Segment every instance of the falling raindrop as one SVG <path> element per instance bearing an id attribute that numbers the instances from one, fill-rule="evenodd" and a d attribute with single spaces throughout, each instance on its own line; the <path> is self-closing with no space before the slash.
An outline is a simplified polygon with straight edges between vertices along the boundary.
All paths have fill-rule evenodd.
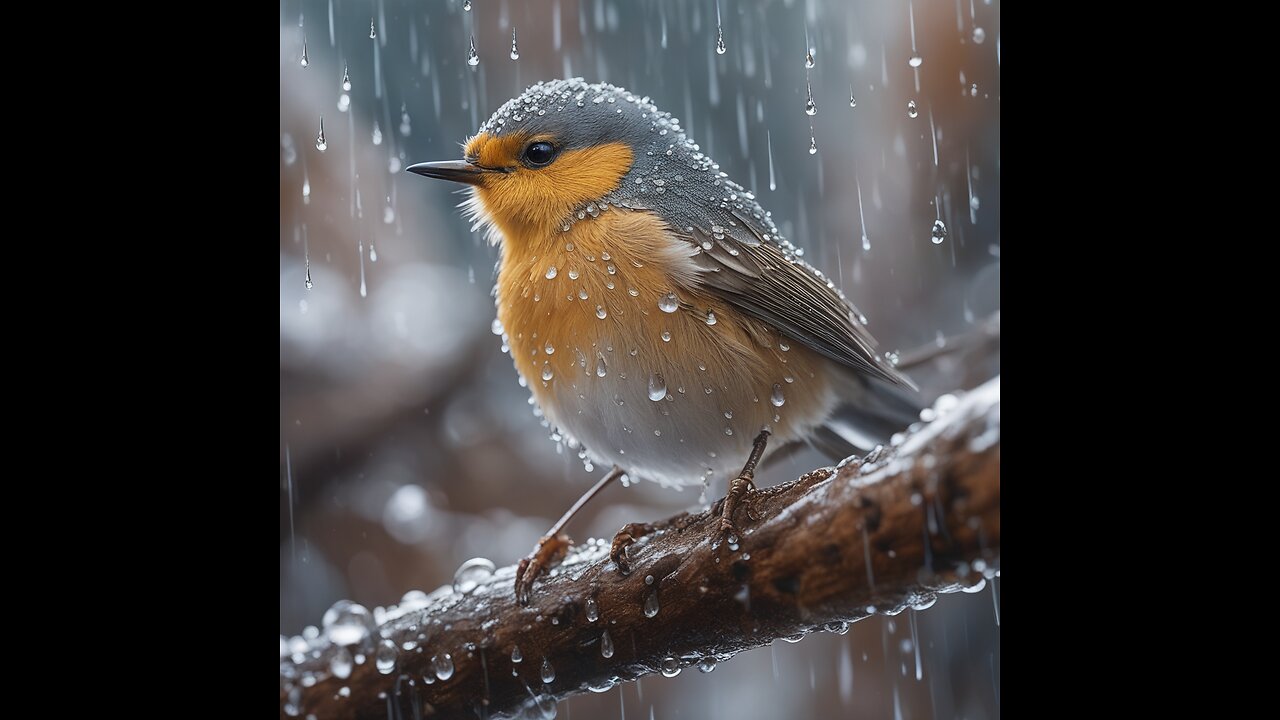
<path id="1" fill-rule="evenodd" d="M 945 224 L 940 218 L 935 220 L 931 232 L 931 237 L 933 244 L 942 244 L 946 237 L 948 232 Z"/>
<path id="2" fill-rule="evenodd" d="M 650 592 L 643 605 L 643 613 L 647 618 L 651 618 L 657 615 L 660 609 L 656 588 Z"/>
<path id="3" fill-rule="evenodd" d="M 771 191 L 776 191 L 776 183 L 771 142 L 771 133 L 767 131 L 768 156 L 769 164 L 769 187 Z"/>
<path id="4" fill-rule="evenodd" d="M 395 644 L 389 640 L 382 640 L 379 644 L 375 657 L 375 662 L 378 672 L 385 675 L 391 673 L 395 668 L 397 656 L 397 650 Z"/>
<path id="5" fill-rule="evenodd" d="M 510 58 L 514 61 L 519 59 L 519 52 L 517 46 L 517 38 L 516 29 L 513 25 L 512 30 L 512 40 Z"/>
<path id="6" fill-rule="evenodd" d="M 661 672 L 666 678 L 674 677 L 680 674 L 681 670 L 679 660 L 673 656 L 667 656 L 662 662 Z"/>
<path id="7" fill-rule="evenodd" d="M 464 0 L 463 7 L 464 11 L 471 11 L 472 7 L 472 3 L 471 0 Z"/>
<path id="8" fill-rule="evenodd" d="M 917 106 L 914 100 L 910 100 L 907 106 L 908 116 L 913 119 L 918 117 L 918 113 Z"/>
<path id="9" fill-rule="evenodd" d="M 805 106 L 805 111 L 807 115 L 812 116 L 816 114 L 816 105 L 814 102 L 812 94 L 811 86 L 808 82 L 806 83 L 807 89 L 807 96 Z"/>
<path id="10" fill-rule="evenodd" d="M 607 629 L 602 634 L 600 642 L 601 654 L 604 658 L 611 658 L 614 654 L 614 645 L 611 637 Z"/>
<path id="11" fill-rule="evenodd" d="M 805 60 L 805 66 L 807 69 L 811 69 L 815 67 L 814 48 L 811 47 L 807 49 Z"/>
<path id="12" fill-rule="evenodd" d="M 437 678 L 442 681 L 448 680 L 454 674 L 454 666 L 450 653 L 446 653 L 433 657 L 432 661 L 435 673 Z"/>
<path id="13" fill-rule="evenodd" d="M 370 25 L 370 29 L 369 38 L 374 39 L 377 37 L 375 25 L 373 17 L 371 18 Z"/>
<path id="14" fill-rule="evenodd" d="M 311 274 L 309 263 L 309 256 L 306 261 L 305 285 L 308 290 L 312 289 L 314 284 L 312 279 Z"/>
<path id="15" fill-rule="evenodd" d="M 816 137 L 814 136 L 812 126 L 811 128 L 811 141 L 808 152 L 812 155 L 817 153 Z"/>
<path id="16" fill-rule="evenodd" d="M 399 128 L 401 135 L 407 137 L 411 135 L 411 123 L 406 104 L 402 102 L 401 115 L 401 122 Z"/>
<path id="17" fill-rule="evenodd" d="M 342 80 L 342 89 L 348 92 L 351 90 L 352 86 L 349 75 L 349 71 L 348 67 L 344 65 L 344 74 Z"/>
<path id="18" fill-rule="evenodd" d="M 919 68 L 922 64 L 923 60 L 921 56 L 917 53 L 913 53 L 910 57 L 908 61 L 909 66 L 913 68 Z"/>
<path id="19" fill-rule="evenodd" d="M 477 586 L 490 577 L 495 569 L 494 563 L 486 558 L 482 557 L 476 557 L 468 560 L 461 564 L 455 573 L 453 581 L 453 590 L 460 594 L 468 594 L 475 590 Z"/>
<path id="20" fill-rule="evenodd" d="M 548 658 L 547 660 L 545 657 L 541 667 L 540 674 L 543 683 L 550 683 L 554 681 L 555 677 L 555 671 Z"/>
<path id="21" fill-rule="evenodd" d="M 590 598 L 586 601 L 585 610 L 586 616 L 589 622 L 594 622 L 598 620 L 599 616 L 599 611 L 597 602 L 594 598 Z"/>
<path id="22" fill-rule="evenodd" d="M 381 145 L 383 138 L 378 122 L 375 119 L 372 129 L 372 141 L 374 145 Z"/>
<path id="23" fill-rule="evenodd" d="M 302 54 L 300 60 L 300 64 L 302 68 L 308 67 L 309 63 L 306 38 L 305 39 L 305 35 L 303 39 Z"/>
<path id="24" fill-rule="evenodd" d="M 323 120 L 323 116 L 320 117 L 320 128 L 316 140 L 316 148 L 321 152 L 327 151 L 327 142 L 325 138 Z"/>
<path id="25" fill-rule="evenodd" d="M 974 27 L 972 35 L 973 42 L 976 44 L 982 44 L 985 40 L 985 30 L 981 27 Z"/>
<path id="26" fill-rule="evenodd" d="M 970 89 L 970 97 L 976 97 L 978 93 L 978 87 L 977 83 L 973 83 Z"/>
<path id="27" fill-rule="evenodd" d="M 659 309 L 666 313 L 674 313 L 678 308 L 678 297 L 673 293 L 668 291 L 668 293 L 660 297 L 658 303 Z"/>
<path id="28" fill-rule="evenodd" d="M 475 44 L 474 35 L 470 35 L 470 45 L 467 58 L 467 64 L 473 67 L 479 65 L 479 59 Z"/>
<path id="29" fill-rule="evenodd" d="M 850 99 L 849 106 L 852 108 L 856 108 L 856 98 L 854 94 L 852 86 L 850 86 Z"/>

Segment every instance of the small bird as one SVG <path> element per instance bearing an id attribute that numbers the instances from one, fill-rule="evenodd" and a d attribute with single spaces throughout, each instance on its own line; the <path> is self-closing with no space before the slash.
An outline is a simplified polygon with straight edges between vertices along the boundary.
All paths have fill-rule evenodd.
<path id="1" fill-rule="evenodd" d="M 562 517 L 518 567 L 515 589 L 520 603 L 527 603 L 534 580 L 564 555 L 571 541 L 560 530 L 583 504 L 616 478 L 646 479 L 674 487 L 730 478 L 729 493 L 720 504 L 719 534 L 733 542 L 737 529 L 735 513 L 753 488 L 754 471 L 767 454 L 805 441 L 837 458 L 873 447 L 918 418 L 913 384 L 878 353 L 864 316 L 784 238 L 752 193 L 730 179 L 687 135 L 677 119 L 626 89 L 574 79 L 537 83 L 501 107 L 465 144 L 463 161 L 426 162 L 407 167 L 408 172 L 470 185 L 464 210 L 500 252 L 495 298 L 498 320 L 517 369 L 549 424 L 594 462 L 613 468 Z M 614 539 L 611 555 L 622 572 L 628 572 L 625 547 L 654 526 L 630 523 Z"/>

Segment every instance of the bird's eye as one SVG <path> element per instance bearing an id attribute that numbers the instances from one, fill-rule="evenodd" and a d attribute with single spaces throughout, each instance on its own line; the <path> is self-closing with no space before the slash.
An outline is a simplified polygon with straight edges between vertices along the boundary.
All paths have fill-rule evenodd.
<path id="1" fill-rule="evenodd" d="M 525 150 L 524 155 L 524 159 L 527 164 L 532 167 L 540 167 L 548 165 L 555 157 L 555 148 L 551 143 L 543 141 L 531 143 Z"/>

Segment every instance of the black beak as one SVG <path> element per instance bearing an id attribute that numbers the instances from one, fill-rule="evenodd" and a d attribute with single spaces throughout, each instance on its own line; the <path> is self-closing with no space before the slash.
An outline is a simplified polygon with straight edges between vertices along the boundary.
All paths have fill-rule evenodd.
<path id="1" fill-rule="evenodd" d="M 414 164 L 406 168 L 407 171 L 427 177 L 436 178 L 473 185 L 481 185 L 482 177 L 486 170 L 463 161 L 440 161 Z"/>

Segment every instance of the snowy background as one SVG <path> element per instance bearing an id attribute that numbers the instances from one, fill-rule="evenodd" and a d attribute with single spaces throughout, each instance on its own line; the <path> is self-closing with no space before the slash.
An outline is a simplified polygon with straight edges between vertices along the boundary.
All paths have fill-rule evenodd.
<path id="1" fill-rule="evenodd" d="M 502 566 L 516 561 L 597 476 L 547 438 L 491 328 L 495 249 L 486 247 L 459 214 L 453 187 L 402 172 L 408 163 L 460 158 L 460 144 L 501 104 L 537 80 L 573 76 L 620 85 L 670 111 L 729 176 L 755 191 L 782 231 L 861 308 L 884 349 L 904 352 L 959 332 L 999 310 L 999 3 L 980 0 L 720 2 L 724 54 L 717 53 L 716 1 L 527 0 L 434 0 L 429 2 L 293 0 L 280 7 L 280 633 L 296 635 L 341 597 L 372 607 L 395 603 L 406 592 L 447 584 L 462 561 L 482 555 Z M 943 596 L 931 610 L 857 622 L 844 637 L 825 633 L 743 654 L 707 675 L 687 670 L 677 678 L 655 677 L 561 703 L 560 717 L 892 717 L 987 718 L 999 716 L 999 631 L 994 583 L 980 593 Z M 644 485 L 609 489 L 570 525 L 571 535 L 610 537 L 625 522 L 657 519 L 698 504 L 697 489 L 682 492 Z M 829 461 L 806 451 L 760 475 L 762 485 L 789 479 Z M 512 27 L 517 29 L 519 60 L 512 60 Z M 472 36 L 479 63 L 467 63 Z M 817 113 L 805 113 L 809 86 Z"/>

